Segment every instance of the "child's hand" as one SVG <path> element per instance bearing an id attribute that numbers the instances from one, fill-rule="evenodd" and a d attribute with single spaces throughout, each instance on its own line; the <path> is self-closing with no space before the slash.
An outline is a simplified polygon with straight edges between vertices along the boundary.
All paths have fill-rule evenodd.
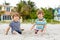
<path id="1" fill-rule="evenodd" d="M 43 30 L 44 34 L 46 31 L 47 30 Z"/>
<path id="2" fill-rule="evenodd" d="M 32 29 L 33 28 L 29 29 L 32 30 Z"/>
<path id="3" fill-rule="evenodd" d="M 46 31 L 46 28 L 44 28 L 43 33 L 47 32 Z"/>
<path id="4" fill-rule="evenodd" d="M 31 30 L 35 27 L 32 26 L 30 30 Z"/>
<path id="5" fill-rule="evenodd" d="M 7 35 L 9 34 L 5 32 L 5 35 Z"/>
<path id="6" fill-rule="evenodd" d="M 30 31 L 31 30 L 34 28 L 35 24 L 31 27 Z"/>
<path id="7" fill-rule="evenodd" d="M 7 35 L 9 30 L 10 30 L 10 27 L 7 27 L 5 30 L 5 35 Z"/>
<path id="8" fill-rule="evenodd" d="M 44 28 L 43 32 L 46 32 L 46 26 L 44 26 Z"/>

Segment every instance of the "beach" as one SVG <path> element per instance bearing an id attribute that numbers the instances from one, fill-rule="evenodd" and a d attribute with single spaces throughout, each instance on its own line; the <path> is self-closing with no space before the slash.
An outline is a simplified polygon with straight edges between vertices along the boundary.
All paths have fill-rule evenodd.
<path id="1" fill-rule="evenodd" d="M 24 31 L 22 31 L 22 35 L 21 35 L 17 33 L 16 35 L 12 35 L 11 33 L 11 29 L 9 30 L 8 35 L 6 35 L 4 34 L 5 30 L 8 26 L 10 24 L 0 24 L 0 40 L 60 40 L 60 24 L 47 24 L 46 33 L 42 35 L 42 33 L 38 32 L 38 34 L 36 35 L 34 34 L 34 30 L 30 30 L 30 29 L 32 26 L 32 24 L 28 23 L 30 24 L 21 24 L 21 28 L 24 28 Z"/>

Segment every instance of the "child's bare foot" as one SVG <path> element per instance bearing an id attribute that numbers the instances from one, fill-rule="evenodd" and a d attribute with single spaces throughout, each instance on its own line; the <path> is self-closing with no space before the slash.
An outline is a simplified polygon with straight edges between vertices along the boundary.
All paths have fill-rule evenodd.
<path id="1" fill-rule="evenodd" d="M 13 35 L 16 35 L 16 33 L 13 33 Z"/>
<path id="2" fill-rule="evenodd" d="M 24 31 L 24 29 L 21 29 L 21 31 Z"/>
<path id="3" fill-rule="evenodd" d="M 14 30 L 12 34 L 15 35 L 18 33 L 15 31 Z"/>

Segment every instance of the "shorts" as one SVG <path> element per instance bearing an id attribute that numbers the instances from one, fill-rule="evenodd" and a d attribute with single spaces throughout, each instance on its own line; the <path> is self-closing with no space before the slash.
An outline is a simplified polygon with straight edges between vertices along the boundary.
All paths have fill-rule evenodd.
<path id="1" fill-rule="evenodd" d="M 39 30 L 36 30 L 35 28 L 35 34 L 37 34 Z M 43 32 L 43 30 L 40 31 Z"/>
<path id="2" fill-rule="evenodd" d="M 13 31 L 15 31 L 20 34 L 21 34 L 23 33 L 19 30 L 13 30 L 11 31 L 13 35 Z"/>

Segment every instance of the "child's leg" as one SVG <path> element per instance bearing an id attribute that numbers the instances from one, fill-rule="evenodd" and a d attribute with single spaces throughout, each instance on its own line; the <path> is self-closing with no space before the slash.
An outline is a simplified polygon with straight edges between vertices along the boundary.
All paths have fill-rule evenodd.
<path id="1" fill-rule="evenodd" d="M 15 35 L 16 33 L 17 35 L 16 31 L 11 31 L 11 33 Z"/>
<path id="2" fill-rule="evenodd" d="M 44 30 L 42 29 L 40 31 L 42 36 L 43 34 L 44 36 Z"/>
<path id="3" fill-rule="evenodd" d="M 35 28 L 35 34 L 37 34 L 39 30 L 36 30 Z"/>
<path id="4" fill-rule="evenodd" d="M 43 32 L 43 30 L 40 31 Z"/>
<path id="5" fill-rule="evenodd" d="M 20 35 L 21 34 L 23 33 L 19 30 L 16 30 L 16 33 L 17 31 Z"/>
<path id="6" fill-rule="evenodd" d="M 44 30 L 44 28 L 42 28 L 41 27 L 40 32 L 43 32 Z"/>

